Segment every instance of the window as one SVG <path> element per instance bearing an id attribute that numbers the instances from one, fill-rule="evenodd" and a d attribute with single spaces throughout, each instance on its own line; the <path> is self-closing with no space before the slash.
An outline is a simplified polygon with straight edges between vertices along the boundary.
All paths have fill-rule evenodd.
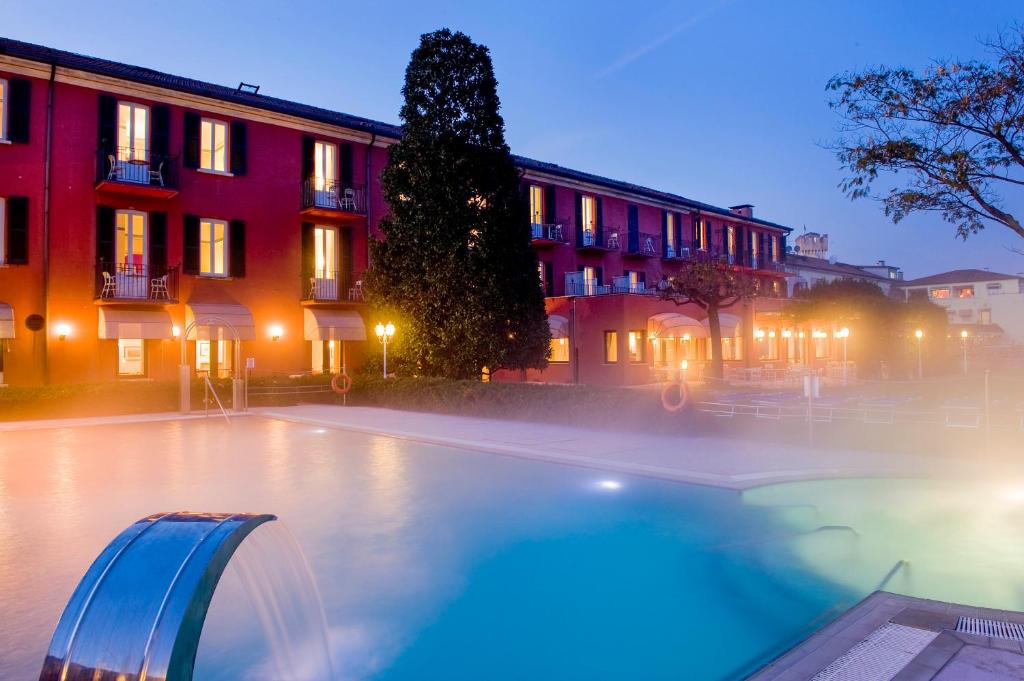
<path id="1" fill-rule="evenodd" d="M 118 269 L 127 274 L 145 275 L 147 262 L 147 214 L 139 211 L 121 210 L 116 212 L 116 247 L 115 258 Z"/>
<path id="2" fill-rule="evenodd" d="M 8 107 L 8 81 L 0 78 L 0 140 L 6 140 L 8 133 L 7 129 Z"/>
<path id="3" fill-rule="evenodd" d="M 634 293 L 642 291 L 641 280 L 641 273 L 636 271 L 627 271 L 626 274 L 628 277 L 629 292 Z"/>
<path id="4" fill-rule="evenodd" d="M 604 331 L 604 359 L 605 363 L 616 363 L 618 360 L 617 354 L 618 349 L 617 338 L 617 331 L 611 330 Z"/>
<path id="5" fill-rule="evenodd" d="M 342 341 L 330 340 L 328 341 L 312 341 L 312 373 L 316 374 L 329 373 L 340 373 L 343 367 L 342 346 Z"/>
<path id="6" fill-rule="evenodd" d="M 314 151 L 314 173 L 315 189 L 319 191 L 333 190 L 336 180 L 337 145 L 331 143 L 316 141 Z"/>
<path id="7" fill-rule="evenodd" d="M 565 363 L 569 361 L 569 346 L 567 338 L 553 338 L 550 342 L 550 363 Z"/>
<path id="8" fill-rule="evenodd" d="M 665 217 L 666 233 L 665 235 L 666 239 L 667 252 L 670 257 L 674 257 L 676 253 L 675 225 L 674 214 L 670 213 L 666 213 Z"/>
<path id="9" fill-rule="evenodd" d="M 122 161 L 148 161 L 149 108 L 140 104 L 129 102 L 118 102 L 118 137 L 117 160 Z"/>
<path id="10" fill-rule="evenodd" d="M 209 119 L 202 119 L 200 130 L 200 168 L 207 170 L 219 172 L 227 172 L 228 166 L 227 141 L 228 127 L 225 122 Z"/>
<path id="11" fill-rule="evenodd" d="M 544 212 L 543 199 L 543 188 L 537 185 L 530 185 L 529 192 L 531 224 L 542 224 Z"/>
<path id="12" fill-rule="evenodd" d="M 597 277 L 596 268 L 591 266 L 584 266 L 582 270 L 584 295 L 596 295 L 596 287 L 601 284 Z"/>
<path id="13" fill-rule="evenodd" d="M 727 249 L 727 254 L 730 256 L 734 256 L 736 252 L 736 231 L 734 226 L 728 226 L 726 231 Z"/>
<path id="14" fill-rule="evenodd" d="M 936 299 L 945 299 L 950 297 L 950 288 L 935 288 L 930 290 L 930 297 Z"/>
<path id="15" fill-rule="evenodd" d="M 991 316 L 991 309 L 980 309 L 979 312 L 979 323 L 986 325 L 992 323 Z"/>
<path id="16" fill-rule="evenodd" d="M 986 284 L 986 290 L 998 292 L 1002 289 L 1002 284 L 999 282 L 991 282 Z"/>
<path id="17" fill-rule="evenodd" d="M 635 363 L 640 363 L 644 361 L 645 352 L 645 332 L 642 330 L 632 330 L 628 332 L 628 353 L 629 361 Z"/>
<path id="18" fill-rule="evenodd" d="M 212 360 L 215 355 L 216 375 L 222 378 L 230 376 L 231 372 L 231 345 L 232 341 L 206 340 L 196 340 L 196 373 L 212 372 Z"/>
<path id="19" fill-rule="evenodd" d="M 227 263 L 227 249 L 228 227 L 226 221 L 207 219 L 201 219 L 200 224 L 200 275 L 219 277 L 227 276 L 228 272 Z"/>
<path id="20" fill-rule="evenodd" d="M 145 376 L 145 345 L 143 340 L 139 339 L 118 339 L 118 376 L 127 377 Z"/>
<path id="21" fill-rule="evenodd" d="M 697 225 L 696 235 L 697 241 L 696 247 L 701 250 L 708 250 L 708 225 L 706 221 L 700 220 Z"/>
<path id="22" fill-rule="evenodd" d="M 772 262 L 778 263 L 780 255 L 779 252 L 779 239 L 778 235 L 773 235 L 771 238 L 771 254 Z"/>
<path id="23" fill-rule="evenodd" d="M 974 286 L 962 286 L 955 289 L 957 299 L 958 298 L 974 298 Z"/>
<path id="24" fill-rule="evenodd" d="M 6 248 L 7 241 L 8 239 L 6 231 L 6 200 L 2 197 L 0 197 L 0 264 L 5 263 L 7 259 Z"/>
<path id="25" fill-rule="evenodd" d="M 760 241 L 759 234 L 751 232 L 751 255 L 752 261 L 756 264 L 759 255 L 759 251 Z"/>
<path id="26" fill-rule="evenodd" d="M 581 199 L 581 228 L 583 232 L 584 240 L 584 245 L 593 245 L 596 228 L 596 199 L 592 196 L 583 196 Z"/>

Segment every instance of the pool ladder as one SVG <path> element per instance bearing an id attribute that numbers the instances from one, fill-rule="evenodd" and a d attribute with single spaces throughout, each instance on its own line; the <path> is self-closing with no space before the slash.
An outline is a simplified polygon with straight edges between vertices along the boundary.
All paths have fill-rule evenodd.
<path id="1" fill-rule="evenodd" d="M 205 416 L 209 419 L 209 414 L 210 394 L 212 393 L 214 399 L 223 416 L 228 424 L 230 424 L 230 418 L 219 397 L 208 375 L 204 375 L 204 402 Z"/>

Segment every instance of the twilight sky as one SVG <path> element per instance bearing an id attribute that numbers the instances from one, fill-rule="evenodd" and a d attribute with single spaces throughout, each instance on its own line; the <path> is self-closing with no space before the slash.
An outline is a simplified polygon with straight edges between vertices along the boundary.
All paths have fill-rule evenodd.
<path id="1" fill-rule="evenodd" d="M 880 63 L 922 67 L 932 58 L 983 56 L 977 41 L 1024 19 L 1019 0 L 952 1 L 691 0 L 672 2 L 548 1 L 486 2 L 481 0 L 414 2 L 152 0 L 128 6 L 118 3 L 1 0 L 3 35 L 233 86 L 241 80 L 262 85 L 261 92 L 390 122 L 397 122 L 403 71 L 420 34 L 447 25 L 491 47 L 509 140 L 514 152 L 725 206 L 752 202 L 756 215 L 794 227 L 830 233 L 833 255 L 858 265 L 884 260 L 902 266 L 909 278 L 963 266 L 1024 273 L 1024 257 L 1006 249 L 1024 245 L 1006 229 L 995 225 L 963 244 L 938 216 L 920 216 L 894 227 L 873 201 L 849 202 L 836 187 L 842 176 L 832 154 L 820 146 L 834 137 L 836 118 L 826 105 L 825 83 L 834 73 Z M 1006 206 L 1024 210 L 1024 195 L 1008 197 Z"/>

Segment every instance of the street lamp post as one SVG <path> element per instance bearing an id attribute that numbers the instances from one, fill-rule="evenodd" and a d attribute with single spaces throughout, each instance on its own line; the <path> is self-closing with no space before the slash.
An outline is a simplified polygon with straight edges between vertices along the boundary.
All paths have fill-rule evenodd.
<path id="1" fill-rule="evenodd" d="M 395 334 L 395 326 L 389 321 L 386 325 L 382 323 L 378 323 L 375 328 L 375 332 L 378 339 L 383 344 L 383 376 L 386 380 L 388 376 L 387 365 L 387 347 L 388 343 Z"/>
<path id="2" fill-rule="evenodd" d="M 924 333 L 921 329 L 917 329 L 914 334 L 917 340 L 918 358 L 918 378 L 919 380 L 923 378 L 922 343 Z"/>
<path id="3" fill-rule="evenodd" d="M 968 338 L 969 334 L 967 330 L 963 329 L 960 334 L 962 340 L 963 360 L 963 373 L 966 375 L 968 372 L 968 359 L 967 352 Z"/>
<path id="4" fill-rule="evenodd" d="M 847 341 L 851 331 L 846 327 L 843 328 L 835 332 L 835 336 L 842 339 L 843 343 L 843 385 L 848 386 L 848 352 Z"/>

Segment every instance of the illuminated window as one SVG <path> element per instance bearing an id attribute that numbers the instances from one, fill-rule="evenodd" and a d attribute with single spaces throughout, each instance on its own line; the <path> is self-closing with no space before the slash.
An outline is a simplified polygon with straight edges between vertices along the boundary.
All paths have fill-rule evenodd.
<path id="1" fill-rule="evenodd" d="M 617 331 L 612 330 L 604 331 L 604 361 L 607 363 L 616 363 L 618 360 L 618 350 Z"/>
<path id="2" fill-rule="evenodd" d="M 145 269 L 147 262 L 147 214 L 140 211 L 122 210 L 116 212 L 116 261 L 119 270 L 127 274 L 146 275 Z"/>
<path id="3" fill-rule="evenodd" d="M 975 293 L 973 286 L 965 286 L 961 287 L 957 287 L 955 290 L 956 296 L 958 298 L 973 298 Z"/>
<path id="4" fill-rule="evenodd" d="M 937 299 L 945 299 L 950 297 L 950 288 L 935 288 L 930 290 L 930 297 Z"/>
<path id="5" fill-rule="evenodd" d="M 569 361 L 569 344 L 567 338 L 553 338 L 550 342 L 550 350 L 551 350 L 549 362 L 554 363 L 564 363 Z"/>
<path id="6" fill-rule="evenodd" d="M 734 256 L 736 252 L 736 231 L 734 226 L 728 226 L 726 234 L 727 244 L 727 252 L 729 256 Z"/>
<path id="7" fill-rule="evenodd" d="M 6 245 L 7 241 L 6 226 L 6 200 L 2 197 L 0 197 L 0 264 L 6 262 Z"/>
<path id="8" fill-rule="evenodd" d="M 776 234 L 771 237 L 771 257 L 773 262 L 778 263 L 780 255 L 779 252 L 779 238 Z"/>
<path id="9" fill-rule="evenodd" d="M 700 220 L 697 224 L 696 236 L 697 240 L 697 248 L 701 250 L 707 250 L 708 246 L 708 225 L 706 221 Z"/>
<path id="10" fill-rule="evenodd" d="M 751 256 L 755 264 L 759 254 L 760 239 L 758 234 L 752 232 L 751 237 Z"/>
<path id="11" fill-rule="evenodd" d="M 581 199 L 581 228 L 583 232 L 584 240 L 584 245 L 593 245 L 596 231 L 596 199 L 592 196 L 583 196 Z"/>
<path id="12" fill-rule="evenodd" d="M 331 143 L 316 141 L 314 149 L 314 174 L 315 190 L 320 191 L 330 191 L 334 189 L 336 181 L 337 146 Z"/>
<path id="13" fill-rule="evenodd" d="M 200 137 L 201 144 L 200 167 L 207 170 L 222 172 L 227 172 L 227 143 L 228 127 L 225 122 L 209 119 L 202 119 Z"/>
<path id="14" fill-rule="evenodd" d="M 542 224 L 544 212 L 543 197 L 543 188 L 537 185 L 530 185 L 529 191 L 531 224 Z"/>
<path id="15" fill-rule="evenodd" d="M 129 102 L 118 102 L 118 137 L 117 160 L 141 162 L 147 161 L 149 144 L 148 136 L 149 132 L 148 120 L 149 116 L 149 108 L 140 104 Z"/>
<path id="16" fill-rule="evenodd" d="M 755 333 L 755 345 L 757 348 L 759 360 L 779 360 L 779 340 L 777 330 L 772 330 L 760 330 Z"/>
<path id="17" fill-rule="evenodd" d="M 665 235 L 666 239 L 667 252 L 670 257 L 674 257 L 676 253 L 675 224 L 674 219 L 675 217 L 673 213 L 667 213 L 665 217 L 666 231 Z"/>
<path id="18" fill-rule="evenodd" d="M 639 363 L 644 361 L 645 351 L 645 332 L 642 330 L 632 330 L 628 332 L 628 357 L 630 362 Z"/>
<path id="19" fill-rule="evenodd" d="M 200 222 L 200 274 L 207 276 L 227 276 L 227 240 L 228 230 L 226 221 L 203 219 Z"/>
<path id="20" fill-rule="evenodd" d="M 340 373 L 342 369 L 342 341 L 330 340 L 328 341 L 312 341 L 312 358 L 311 369 L 313 374 L 332 373 Z"/>
<path id="21" fill-rule="evenodd" d="M 217 376 L 222 377 L 230 376 L 230 356 L 229 349 L 231 345 L 230 341 L 206 340 L 196 340 L 196 373 L 211 372 L 211 353 L 216 352 Z"/>
<path id="22" fill-rule="evenodd" d="M 141 376 L 145 375 L 145 345 L 143 340 L 139 339 L 118 339 L 118 375 L 127 377 L 134 376 Z"/>
<path id="23" fill-rule="evenodd" d="M 999 282 L 991 282 L 986 284 L 986 289 L 989 291 L 1000 291 L 1003 285 Z"/>
<path id="24" fill-rule="evenodd" d="M 7 140 L 7 117 L 8 109 L 7 104 L 8 94 L 8 81 L 0 78 L 0 140 Z"/>
<path id="25" fill-rule="evenodd" d="M 629 287 L 629 291 L 635 293 L 641 291 L 641 273 L 637 271 L 629 271 L 627 272 Z"/>

